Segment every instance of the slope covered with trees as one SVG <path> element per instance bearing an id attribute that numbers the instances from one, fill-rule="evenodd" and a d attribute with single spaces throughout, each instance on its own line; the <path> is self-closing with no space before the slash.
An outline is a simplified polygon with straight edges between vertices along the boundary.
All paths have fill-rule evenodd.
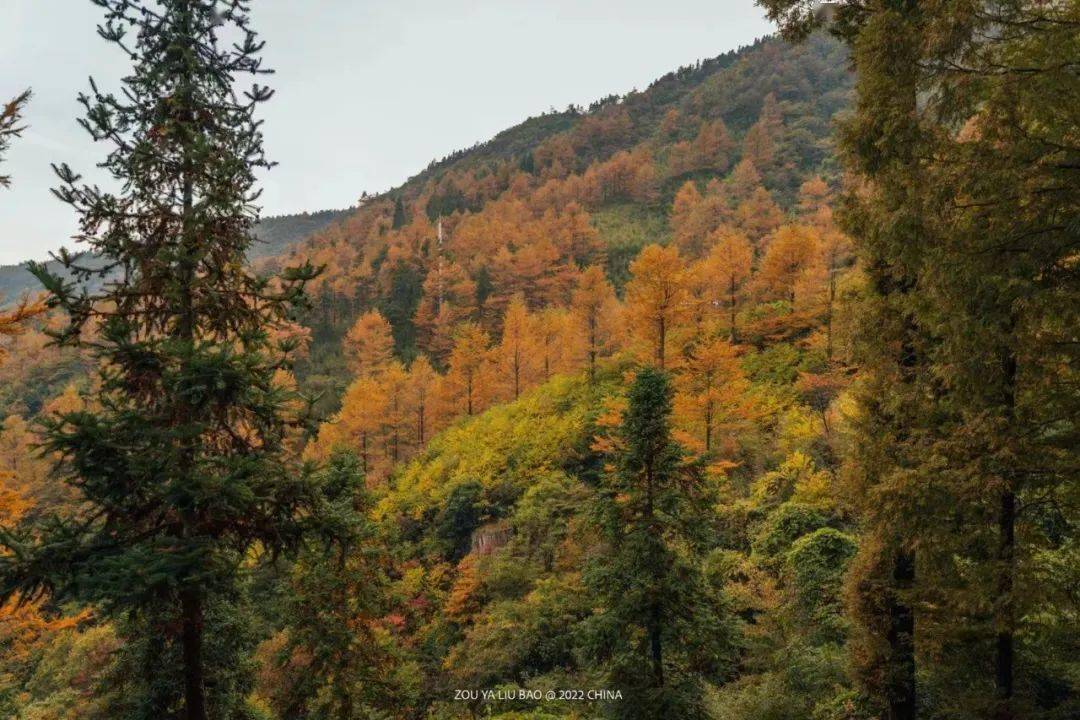
<path id="1" fill-rule="evenodd" d="M 62 348 L 45 344 L 67 326 L 57 312 L 21 320 L 1 371 L 0 510 L 7 519 L 0 556 L 0 711 L 18 718 L 532 718 L 847 720 L 1066 718 L 1076 715 L 1075 279 L 1076 119 L 1058 97 L 1077 97 L 1075 73 L 1052 58 L 1068 56 L 1075 13 L 1008 3 L 988 12 L 909 3 L 847 4 L 827 35 L 803 3 L 767 0 L 788 34 L 672 72 L 643 90 L 531 119 L 483 144 L 452 154 L 294 245 L 243 270 L 237 253 L 252 240 L 245 171 L 208 215 L 173 207 L 178 226 L 219 216 L 204 247 L 164 231 L 207 268 L 191 278 L 201 329 L 176 337 L 169 304 L 181 297 L 167 255 L 141 254 L 139 228 L 97 239 L 106 255 L 140 262 L 136 289 L 167 333 L 140 326 L 122 285 L 103 301 L 103 324 L 57 279 L 51 289 L 84 331 Z M 214 48 L 212 1 L 171 0 L 168 32 Z M 271 276 L 306 280 L 311 304 L 287 315 L 275 309 L 299 296 Z M 258 139 L 242 112 L 208 136 Z M 173 66 L 147 46 L 146 92 Z M 153 432 L 168 441 L 141 454 L 130 451 Z M 66 565 L 56 548 L 87 553 Z M 256 57 L 255 41 L 234 51 Z M 170 115 L 182 130 L 193 115 Z"/>

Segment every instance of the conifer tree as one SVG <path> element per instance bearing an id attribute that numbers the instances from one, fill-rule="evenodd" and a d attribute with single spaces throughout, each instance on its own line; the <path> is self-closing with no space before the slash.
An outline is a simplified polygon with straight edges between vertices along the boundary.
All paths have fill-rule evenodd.
<path id="1" fill-rule="evenodd" d="M 603 542 L 602 550 L 585 571 L 586 582 L 601 602 L 604 610 L 591 620 L 587 633 L 589 646 L 607 668 L 609 684 L 624 691 L 627 700 L 612 705 L 611 712 L 622 718 L 707 718 L 703 703 L 703 680 L 721 678 L 731 662 L 730 630 L 721 606 L 705 588 L 697 557 L 703 547 L 707 515 L 713 501 L 700 469 L 687 463 L 682 449 L 671 437 L 672 387 L 667 373 L 648 367 L 639 371 L 628 393 L 628 405 L 614 445 L 611 471 L 601 482 L 593 514 Z"/>
<path id="2" fill-rule="evenodd" d="M 596 381 L 596 366 L 598 358 L 610 346 L 613 334 L 613 316 L 616 310 L 617 299 L 613 288 L 605 277 L 602 269 L 597 266 L 590 266 L 581 273 L 571 303 L 575 318 L 581 327 L 585 340 L 586 349 L 588 356 L 589 382 L 594 385 Z"/>
<path id="3" fill-rule="evenodd" d="M 4 162 L 4 156 L 9 148 L 11 140 L 20 136 L 24 129 L 21 123 L 24 110 L 31 97 L 31 92 L 27 90 L 5 104 L 0 110 L 0 163 Z M 0 188 L 9 187 L 11 180 L 10 176 L 0 174 Z"/>
<path id="4" fill-rule="evenodd" d="M 686 267 L 676 248 L 649 244 L 630 265 L 632 277 L 626 288 L 627 304 L 627 313 L 632 330 L 646 350 L 650 360 L 663 370 L 668 359 L 668 347 L 686 315 L 688 307 Z"/>
<path id="5" fill-rule="evenodd" d="M 920 464 L 913 437 L 926 389 L 919 387 L 922 332 L 911 311 L 911 293 L 927 239 L 916 191 L 922 183 L 910 174 L 918 170 L 920 132 L 916 110 L 920 10 L 915 2 L 898 2 L 860 18 L 852 6 L 839 6 L 836 28 L 853 46 L 857 71 L 855 112 L 841 134 L 850 170 L 867 182 L 867 191 L 855 199 L 844 221 L 858 245 L 869 279 L 869 297 L 862 311 L 863 333 L 857 354 L 864 373 L 861 398 L 863 411 L 857 424 L 858 441 L 850 459 L 853 494 L 860 500 L 864 536 L 849 579 L 850 606 L 856 625 L 852 644 L 858 681 L 886 720 L 915 720 L 919 701 L 916 680 L 916 626 L 912 594 L 916 584 L 915 538 L 919 534 L 912 521 L 919 516 L 906 467 Z M 805 4 L 781 0 L 760 0 L 789 36 L 804 37 L 820 20 Z"/>
<path id="6" fill-rule="evenodd" d="M 1080 82 L 1068 57 L 1075 57 L 1076 3 L 840 3 L 833 27 L 852 47 L 857 76 L 857 109 L 843 131 L 843 145 L 863 187 L 843 219 L 857 245 L 871 283 L 860 359 L 867 374 L 855 465 L 862 484 L 864 537 L 854 572 L 857 619 L 870 648 L 861 676 L 872 668 L 887 718 L 916 716 L 915 662 L 936 716 L 997 718 L 1068 716 L 1077 712 L 1075 682 L 1058 659 L 1065 650 L 1062 584 L 1075 584 L 1075 574 L 1050 569 L 1075 550 L 1075 455 L 1077 406 L 1075 327 L 1078 290 L 1075 256 L 1079 148 L 1075 132 Z M 820 20 L 804 2 L 765 0 L 771 14 L 794 36 L 806 35 Z M 1040 691 L 1052 684 L 1064 689 L 1059 694 Z"/>
<path id="7" fill-rule="evenodd" d="M 523 390 L 532 384 L 535 373 L 536 356 L 533 332 L 534 319 L 529 313 L 521 294 L 515 294 L 511 299 L 504 315 L 501 341 L 494 351 L 501 375 L 507 391 L 506 396 L 517 399 Z"/>
<path id="8" fill-rule="evenodd" d="M 391 325 L 382 314 L 375 310 L 371 310 L 360 315 L 346 334 L 342 344 L 346 362 L 352 372 L 359 377 L 371 377 L 386 369 L 391 363 L 393 359 L 394 344 Z"/>
<path id="9" fill-rule="evenodd" d="M 135 631 L 180 658 L 181 672 L 170 663 L 144 667 L 150 681 L 177 689 L 155 696 L 155 717 L 181 706 L 188 720 L 223 717 L 232 710 L 207 702 L 215 678 L 207 676 L 207 608 L 229 600 L 243 561 L 255 546 L 276 553 L 298 547 L 318 502 L 307 480 L 285 458 L 290 396 L 272 381 L 276 371 L 286 366 L 290 343 L 272 347 L 267 335 L 303 303 L 303 284 L 315 274 L 310 266 L 289 271 L 278 281 L 253 275 L 244 265 L 257 215 L 254 171 L 268 167 L 255 110 L 273 93 L 259 83 L 240 93 L 238 79 L 265 73 L 245 2 L 213 0 L 95 0 L 106 15 L 99 34 L 125 52 L 134 66 L 117 95 L 94 84 L 80 99 L 87 112 L 81 123 L 95 140 L 112 146 L 102 166 L 115 179 L 115 193 L 88 186 L 65 164 L 56 169 L 62 185 L 55 194 L 74 208 L 80 219 L 80 241 L 105 263 L 101 270 L 90 270 L 64 250 L 57 259 L 77 280 L 71 283 L 38 264 L 32 269 L 71 322 L 55 334 L 58 344 L 86 348 L 99 362 L 95 402 L 86 409 L 62 413 L 46 422 L 44 449 L 60 458 L 57 475 L 77 490 L 81 501 L 69 512 L 31 529 L 4 535 L 1 596 L 76 598 L 99 605 L 106 613 L 131 619 Z M 96 273 L 111 278 L 97 291 L 86 282 Z M 151 626 L 139 621 L 153 616 L 162 622 Z"/>
<path id="10" fill-rule="evenodd" d="M 403 202 L 400 196 L 395 199 L 391 226 L 393 230 L 397 230 L 403 227 L 406 223 L 406 216 Z"/>
<path id="11" fill-rule="evenodd" d="M 22 114 L 32 94 L 27 90 L 6 104 L 0 111 L 0 164 L 3 160 L 12 138 L 20 137 L 24 127 L 20 125 Z M 0 312 L 0 337 L 10 337 L 22 334 L 28 320 L 44 312 L 45 308 L 42 302 L 23 297 L 14 308 Z M 9 187 L 11 180 L 10 176 L 0 175 L 0 188 Z M 0 362 L 5 354 L 4 349 L 0 346 Z"/>
<path id="12" fill-rule="evenodd" d="M 349 453 L 335 452 L 317 477 L 324 501 L 336 522 L 332 543 L 307 546 L 291 572 L 287 605 L 290 618 L 285 647 L 278 660 L 286 677 L 274 704 L 282 717 L 327 720 L 364 717 L 390 705 L 395 695 L 391 687 L 391 660 L 383 643 L 376 636 L 375 622 L 386 610 L 386 583 L 382 568 L 386 560 L 376 544 L 375 527 L 367 517 L 372 505 L 358 459 Z"/>
<path id="13" fill-rule="evenodd" d="M 728 308 L 728 334 L 731 342 L 737 341 L 736 318 L 739 297 L 744 285 L 750 277 L 753 258 L 753 248 L 745 235 L 726 229 L 720 229 L 713 234 L 714 244 L 704 262 L 707 277 L 718 285 L 718 299 Z"/>

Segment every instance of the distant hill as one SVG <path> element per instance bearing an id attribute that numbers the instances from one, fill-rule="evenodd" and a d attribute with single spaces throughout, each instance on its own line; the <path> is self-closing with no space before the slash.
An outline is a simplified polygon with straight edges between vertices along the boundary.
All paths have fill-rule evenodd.
<path id="1" fill-rule="evenodd" d="M 735 224 L 763 248 L 769 225 L 797 212 L 801 185 L 812 179 L 825 184 L 826 195 L 839 189 L 839 172 L 831 138 L 835 120 L 849 105 L 853 85 L 846 48 L 830 36 L 822 32 L 795 46 L 775 36 L 668 72 L 642 89 L 530 118 L 482 143 L 449 154 L 386 193 L 366 198 L 355 211 L 264 262 L 269 270 L 305 259 L 326 269 L 310 287 L 316 308 L 304 322 L 312 329 L 313 351 L 297 375 L 332 399 L 343 390 L 347 375 L 340 356 L 340 340 L 359 314 L 376 308 L 392 323 L 398 354 L 406 360 L 421 352 L 442 361 L 456 322 L 473 319 L 494 337 L 500 330 L 500 316 L 510 296 L 523 291 L 532 308 L 567 301 L 556 292 L 538 296 L 536 286 L 563 287 L 574 268 L 599 261 L 619 291 L 628 277 L 630 264 L 644 245 L 677 241 L 675 197 L 690 182 L 709 208 L 698 211 L 700 230 Z M 561 232 L 582 237 L 594 231 L 599 237 L 594 257 L 551 254 Z M 454 295 L 437 275 L 445 270 L 454 285 Z M 440 224 L 445 242 L 437 240 Z"/>
<path id="2" fill-rule="evenodd" d="M 259 240 L 248 255 L 254 260 L 279 254 L 291 245 L 324 228 L 332 222 L 350 214 L 352 209 L 326 210 L 267 217 L 261 220 L 255 231 Z M 27 292 L 35 292 L 38 288 L 38 282 L 26 269 L 22 264 L 0 266 L 0 304 L 14 299 Z M 58 263 L 49 263 L 53 268 L 57 267 Z M 95 261 L 89 261 L 88 265 L 93 266 Z"/>

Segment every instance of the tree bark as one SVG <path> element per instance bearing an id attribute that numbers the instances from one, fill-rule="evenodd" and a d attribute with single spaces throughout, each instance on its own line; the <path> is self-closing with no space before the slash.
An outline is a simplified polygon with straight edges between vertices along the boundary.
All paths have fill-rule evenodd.
<path id="1" fill-rule="evenodd" d="M 651 611 L 648 631 L 650 643 L 650 653 L 652 665 L 652 670 L 656 687 L 663 687 L 665 683 L 662 656 L 662 643 L 659 612 L 658 608 L 654 606 Z"/>
<path id="2" fill-rule="evenodd" d="M 915 562 L 911 553 L 900 550 L 895 556 L 893 568 L 893 588 L 889 602 L 889 629 L 887 638 L 890 651 L 887 685 L 888 697 L 888 720 L 915 720 L 917 713 L 917 702 L 914 647 L 915 627 L 913 608 L 898 594 L 913 587 L 915 579 Z"/>
<path id="3" fill-rule="evenodd" d="M 998 521 L 999 540 L 996 615 L 995 690 L 997 705 L 995 720 L 1011 720 L 1014 716 L 1012 705 L 1014 690 L 1014 625 L 1015 621 L 1013 600 L 1015 552 L 1015 527 L 1017 511 L 1017 500 L 1012 480 L 1012 473 L 1006 471 L 1005 487 L 1001 494 Z M 1009 437 L 1014 436 L 1015 412 L 1015 386 L 1018 366 L 1015 354 L 1007 349 L 1003 353 L 1002 363 L 1003 385 L 1002 400 Z M 1015 323 L 1011 319 L 1008 328 L 1010 334 Z"/>
<path id="4" fill-rule="evenodd" d="M 186 588 L 181 592 L 182 628 L 182 650 L 184 670 L 185 712 L 187 720 L 207 720 L 203 671 L 202 642 L 204 622 L 202 600 L 195 588 Z"/>

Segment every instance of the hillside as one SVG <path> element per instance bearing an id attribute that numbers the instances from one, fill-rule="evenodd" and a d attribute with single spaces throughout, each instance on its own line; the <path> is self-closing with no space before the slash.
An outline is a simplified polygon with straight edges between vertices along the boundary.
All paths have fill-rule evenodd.
<path id="1" fill-rule="evenodd" d="M 325 210 L 317 212 L 265 217 L 260 222 L 256 228 L 256 235 L 259 241 L 251 250 L 250 257 L 256 259 L 279 254 L 287 248 L 332 222 L 348 215 L 350 210 Z M 25 293 L 33 293 L 39 290 L 41 284 L 20 265 L 0 266 L 0 302 L 8 302 L 19 297 Z M 59 271 L 59 264 L 53 261 L 46 264 L 52 272 Z M 86 266 L 94 267 L 93 261 L 89 261 Z M 75 246 L 68 249 L 79 250 Z"/>
<path id="2" fill-rule="evenodd" d="M 758 0 L 794 45 L 776 36 L 666 74 L 642 90 L 527 119 L 486 142 L 453 153 L 354 209 L 266 220 L 260 249 L 245 255 L 263 143 L 255 108 L 274 88 L 235 94 L 235 74 L 263 74 L 245 3 L 114 1 L 102 38 L 136 46 L 125 104 L 99 97 L 85 121 L 109 144 L 122 198 L 68 187 L 95 251 L 123 269 L 93 297 L 52 281 L 50 305 L 25 303 L 0 317 L 0 716 L 21 720 L 182 718 L 212 720 L 1051 720 L 1080 717 L 1078 473 L 1080 278 L 1073 220 L 1080 205 L 1080 77 L 1063 57 L 1076 51 L 1077 10 L 1068 4 L 834 3 Z M 20 105 L 0 114 L 15 138 Z"/>
<path id="3" fill-rule="evenodd" d="M 627 281 L 629 262 L 645 244 L 672 240 L 675 193 L 691 180 L 714 207 L 692 233 L 702 237 L 725 220 L 717 202 L 731 206 L 727 212 L 748 216 L 743 228 L 757 237 L 797 206 L 800 185 L 812 177 L 821 177 L 831 193 L 839 184 L 830 136 L 833 120 L 846 104 L 851 85 L 844 48 L 824 34 L 796 47 L 772 38 L 665 75 L 640 92 L 606 98 L 581 109 L 531 119 L 485 143 L 451 155 L 281 255 L 263 262 L 271 270 L 306 258 L 326 269 L 312 288 L 317 305 L 305 322 L 313 331 L 312 355 L 297 370 L 307 388 L 322 394 L 327 409 L 344 389 L 347 373 L 337 347 L 359 313 L 376 308 L 392 323 L 396 353 L 406 360 L 423 351 L 439 366 L 445 362 L 451 328 L 461 319 L 475 319 L 490 333 L 498 333 L 501 313 L 511 295 L 524 290 L 530 307 L 567 302 L 571 268 L 599 260 L 618 290 Z M 452 300 L 431 305 L 440 271 Z M 560 285 L 565 289 L 541 296 L 530 287 Z M 539 246 L 531 239 L 541 235 L 564 247 Z M 436 224 L 441 217 L 445 245 L 439 248 Z M 768 215 L 764 225 L 749 216 Z"/>

